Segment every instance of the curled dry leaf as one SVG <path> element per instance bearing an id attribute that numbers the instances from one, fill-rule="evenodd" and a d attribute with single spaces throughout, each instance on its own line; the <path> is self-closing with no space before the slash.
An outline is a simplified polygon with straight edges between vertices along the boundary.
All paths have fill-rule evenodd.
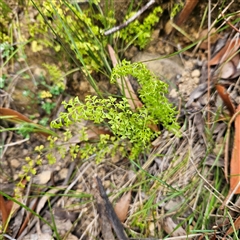
<path id="1" fill-rule="evenodd" d="M 225 237 L 228 235 L 232 234 L 234 231 L 238 231 L 240 228 L 240 216 L 235 220 L 234 225 L 234 229 L 232 225 L 227 231 L 225 235 Z"/>
<path id="2" fill-rule="evenodd" d="M 215 84 L 217 85 L 215 86 L 217 91 L 219 95 L 222 99 L 224 103 L 227 107 L 231 115 L 232 117 L 235 111 L 235 108 L 229 96 L 229 93 L 228 95 L 226 88 L 219 84 Z"/>
<path id="3" fill-rule="evenodd" d="M 236 111 L 236 115 L 238 112 L 238 114 L 235 119 L 235 129 L 234 144 L 232 152 L 231 164 L 230 173 L 231 173 L 230 180 L 230 191 L 234 192 L 235 194 L 239 194 L 240 192 L 240 105 L 239 105 Z"/>
<path id="4" fill-rule="evenodd" d="M 221 65 L 219 68 L 219 71 L 215 72 L 220 75 L 218 76 L 224 79 L 232 79 L 238 77 L 240 74 L 240 55 L 238 51 L 240 47 L 240 39 L 236 39 L 228 40 L 224 46 L 220 51 L 218 51 L 216 55 L 209 61 L 210 66 Z"/>
<path id="5" fill-rule="evenodd" d="M 131 191 L 128 192 L 128 193 L 122 196 L 116 204 L 114 209 L 120 221 L 123 222 L 126 220 L 130 204 L 131 200 Z"/>
<path id="6" fill-rule="evenodd" d="M 2 116 L 5 120 L 16 123 L 30 123 L 34 130 L 33 131 L 39 134 L 40 134 L 45 137 L 49 137 L 51 135 L 56 135 L 53 131 L 49 130 L 46 128 L 33 122 L 25 116 L 22 114 L 14 110 L 7 108 L 1 108 L 0 106 L 0 119 Z"/>

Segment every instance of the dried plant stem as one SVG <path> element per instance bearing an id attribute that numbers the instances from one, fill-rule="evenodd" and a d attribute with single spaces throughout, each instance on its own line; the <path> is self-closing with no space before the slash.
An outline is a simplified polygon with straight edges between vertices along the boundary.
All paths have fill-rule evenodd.
<path id="1" fill-rule="evenodd" d="M 113 33 L 118 31 L 127 26 L 132 22 L 139 16 L 148 8 L 153 4 L 155 3 L 155 0 L 150 0 L 147 4 L 140 9 L 136 14 L 127 20 L 127 21 L 120 25 L 112 28 L 108 30 L 103 34 L 105 35 L 109 35 Z"/>
<path id="2" fill-rule="evenodd" d="M 227 19 L 226 18 L 223 13 L 222 11 L 221 13 L 220 13 L 226 23 L 237 32 L 240 33 L 240 30 L 238 29 Z"/>
<path id="3" fill-rule="evenodd" d="M 208 35 L 208 91 L 207 95 L 208 101 L 207 110 L 208 108 L 207 123 L 207 124 L 210 129 L 210 121 L 211 123 L 210 118 L 211 118 L 210 111 L 210 92 L 211 76 L 210 66 L 211 54 L 211 38 L 210 40 L 211 35 L 210 31 L 211 27 L 211 0 L 209 0 L 208 3 L 208 30 L 209 28 Z"/>

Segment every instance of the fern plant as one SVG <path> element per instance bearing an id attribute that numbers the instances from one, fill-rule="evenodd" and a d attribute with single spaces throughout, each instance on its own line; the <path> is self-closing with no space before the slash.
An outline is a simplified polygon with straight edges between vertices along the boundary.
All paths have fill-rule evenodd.
<path id="1" fill-rule="evenodd" d="M 140 108 L 135 111 L 131 110 L 128 100 L 124 97 L 120 98 L 109 97 L 105 99 L 101 99 L 95 96 L 87 96 L 84 104 L 77 97 L 72 99 L 68 102 L 62 102 L 67 111 L 60 114 L 59 118 L 52 122 L 51 126 L 55 128 L 66 127 L 68 138 L 72 136 L 69 129 L 72 124 L 86 120 L 92 121 L 95 125 L 103 125 L 109 128 L 113 136 L 107 135 L 101 135 L 99 143 L 94 146 L 87 144 L 81 149 L 72 147 L 72 157 L 79 150 L 82 157 L 87 157 L 95 153 L 97 157 L 98 162 L 108 154 L 115 154 L 117 149 L 121 149 L 121 153 L 124 157 L 130 151 L 129 159 L 135 160 L 141 153 L 149 151 L 152 140 L 158 136 L 161 132 L 155 132 L 148 127 L 152 124 L 157 124 L 162 123 L 162 125 L 174 133 L 179 134 L 179 127 L 175 119 L 176 111 L 165 96 L 167 92 L 167 84 L 160 81 L 141 63 L 131 63 L 124 60 L 122 64 L 113 69 L 111 81 L 115 82 L 117 78 L 131 74 L 133 76 L 137 78 L 142 87 L 139 91 L 139 95 L 144 103 L 144 107 Z M 48 157 L 52 159 L 53 155 Z M 84 140 L 87 141 L 86 137 Z"/>
<path id="2" fill-rule="evenodd" d="M 123 60 L 122 64 L 113 69 L 111 78 L 111 82 L 115 82 L 117 78 L 123 77 L 124 76 L 131 75 L 136 78 L 141 86 L 138 92 L 140 97 L 149 113 L 154 120 L 156 120 L 157 124 L 161 123 L 166 128 L 173 132 L 178 133 L 179 126 L 176 121 L 174 117 L 175 117 L 176 113 L 175 109 L 166 97 L 165 95 L 168 93 L 168 85 L 160 80 L 148 70 L 144 64 L 140 63 L 131 63 L 125 60 Z"/>

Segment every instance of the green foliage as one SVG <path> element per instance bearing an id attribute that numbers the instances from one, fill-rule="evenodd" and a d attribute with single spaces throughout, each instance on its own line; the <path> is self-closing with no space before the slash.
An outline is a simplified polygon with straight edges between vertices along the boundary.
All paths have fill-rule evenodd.
<path id="1" fill-rule="evenodd" d="M 38 101 L 41 106 L 41 108 L 48 114 L 46 115 L 50 115 L 53 109 L 55 108 L 56 104 L 56 97 L 58 97 L 65 89 L 65 77 L 63 73 L 59 68 L 59 67 L 53 64 L 48 64 L 44 63 L 43 66 L 47 71 L 47 73 L 49 77 L 48 83 L 43 75 L 38 83 L 38 87 L 40 88 L 44 88 L 44 90 L 40 90 L 38 94 Z M 44 123 L 44 121 L 46 126 L 46 118 L 45 120 L 41 122 Z"/>
<path id="2" fill-rule="evenodd" d="M 63 72 L 59 69 L 59 67 L 53 64 L 48 64 L 44 63 L 43 65 L 48 72 L 48 73 L 50 77 L 51 85 L 49 85 L 44 81 L 42 81 L 42 84 L 49 89 L 49 92 L 53 95 L 57 96 L 61 94 L 65 89 L 65 80 Z"/>
<path id="3" fill-rule="evenodd" d="M 130 23 L 127 27 L 123 29 L 118 33 L 116 33 L 115 36 L 118 34 L 126 43 L 133 42 L 134 46 L 139 46 L 141 50 L 142 49 L 146 46 L 151 38 L 151 34 L 153 30 L 154 25 L 159 21 L 160 14 L 162 13 L 162 9 L 159 5 L 159 7 L 154 8 L 153 12 L 149 14 L 145 19 L 144 17 L 143 23 L 139 23 L 141 22 L 138 20 L 133 21 L 135 22 Z M 125 18 L 128 19 L 131 17 L 136 14 L 136 12 L 132 12 Z"/>
<path id="4" fill-rule="evenodd" d="M 0 18 L 0 27 L 1 31 L 0 38 L 0 42 L 3 42 L 10 41 L 10 38 L 8 34 L 8 31 L 10 24 L 12 16 L 12 15 L 11 11 L 9 7 L 4 0 L 0 0 L 0 13 L 1 11 Z"/>
<path id="5" fill-rule="evenodd" d="M 36 1 L 32 1 L 35 6 L 40 12 L 36 22 L 30 26 L 30 33 L 34 40 L 32 43 L 32 48 L 36 51 L 41 50 L 41 46 L 45 45 L 47 47 L 54 47 L 55 50 L 59 51 L 61 47 L 56 41 L 52 41 L 53 38 L 57 37 L 59 42 L 63 45 L 68 47 L 75 52 L 76 56 L 81 62 L 83 58 L 85 66 L 89 71 L 96 70 L 103 66 L 104 62 L 101 58 L 101 53 L 107 44 L 107 38 L 102 33 L 96 21 L 103 20 L 97 13 L 93 12 L 93 8 L 89 8 L 82 11 L 78 4 L 70 3 L 67 1 L 61 0 L 59 1 L 44 1 L 42 4 Z M 54 34 L 49 36 L 52 38 L 44 38 L 44 41 L 35 37 L 39 34 L 49 35 L 49 30 Z M 54 18 L 51 22 L 48 20 L 46 25 L 46 19 Z M 97 4 L 97 1 L 91 1 L 91 4 Z M 107 15 L 105 17 L 109 19 Z"/>
<path id="6" fill-rule="evenodd" d="M 130 107 L 126 98 L 122 98 L 119 102 L 116 98 L 110 97 L 106 99 L 100 99 L 95 96 L 87 96 L 85 104 L 80 102 L 78 98 L 71 99 L 68 103 L 64 102 L 64 106 L 67 110 L 67 112 L 61 113 L 59 118 L 51 123 L 51 127 L 58 128 L 65 126 L 68 128 L 74 123 L 84 120 L 90 120 L 97 124 L 108 124 L 110 129 L 115 137 L 114 139 L 109 136 L 102 137 L 101 135 L 99 145 L 95 149 L 91 146 L 89 146 L 84 150 L 89 152 L 86 156 L 90 154 L 96 153 L 101 149 L 99 158 L 103 157 L 103 151 L 107 145 L 107 143 L 119 142 L 127 140 L 132 144 L 132 157 L 135 158 L 142 150 L 147 148 L 151 140 L 159 134 L 152 132 L 150 128 L 146 127 L 151 123 L 154 123 L 154 120 L 145 108 L 139 109 L 139 112 L 133 112 Z"/>
<path id="7" fill-rule="evenodd" d="M 177 2 L 179 3 L 175 3 L 171 11 L 170 16 L 172 20 L 180 11 L 181 11 L 184 6 L 184 2 L 182 1 Z"/>
<path id="8" fill-rule="evenodd" d="M 72 50 L 73 50 L 76 56 L 88 71 L 99 70 L 103 67 L 107 67 L 109 72 L 109 67 L 106 61 L 105 47 L 107 46 L 109 39 L 102 33 L 107 29 L 115 24 L 114 13 L 113 11 L 107 11 L 104 15 L 99 7 L 97 11 L 91 7 L 83 10 L 76 4 L 70 4 L 66 1 L 62 0 L 58 1 L 44 1 L 42 5 L 36 1 L 32 1 L 35 6 L 41 14 L 37 17 L 37 21 L 29 25 L 30 34 L 34 39 L 32 42 L 32 50 L 37 51 L 42 50 L 43 46 L 48 47 L 52 47 L 59 52 L 61 46 L 55 41 L 51 40 L 55 37 L 48 32 L 51 31 L 56 36 L 61 44 L 66 45 Z M 140 47 L 142 50 L 150 40 L 153 27 L 159 20 L 159 17 L 162 12 L 161 7 L 157 7 L 143 20 L 142 24 L 138 19 L 114 35 L 115 39 L 121 38 L 127 43 L 131 42 L 133 44 Z M 42 37 L 38 39 L 39 34 L 42 34 L 46 36 L 43 42 Z M 50 19 L 53 18 L 54 20 L 46 24 L 46 19 Z M 131 17 L 136 12 L 132 12 L 127 18 Z M 90 7 L 92 2 L 90 0 Z"/>
<path id="9" fill-rule="evenodd" d="M 137 111 L 132 111 L 127 99 L 124 97 L 120 100 L 111 96 L 106 99 L 100 99 L 95 96 L 87 96 L 85 103 L 80 102 L 77 97 L 67 102 L 63 102 L 64 106 L 67 112 L 61 112 L 59 118 L 52 122 L 51 126 L 55 128 L 66 127 L 68 139 L 72 136 L 69 132 L 70 126 L 83 120 L 89 120 L 98 125 L 103 125 L 108 126 L 114 137 L 108 135 L 100 135 L 100 140 L 98 144 L 94 146 L 87 143 L 80 151 L 83 159 L 93 154 L 97 154 L 97 162 L 101 161 L 106 154 L 115 154 L 117 149 L 121 149 L 123 156 L 127 154 L 126 142 L 131 149 L 130 159 L 136 159 L 139 154 L 149 150 L 151 141 L 158 136 L 161 132 L 154 132 L 149 127 L 150 124 L 155 124 L 162 123 L 164 127 L 178 134 L 179 127 L 174 118 L 176 114 L 175 110 L 164 95 L 167 91 L 167 84 L 160 81 L 141 63 L 130 64 L 129 62 L 123 60 L 122 64 L 113 69 L 112 78 L 113 83 L 116 78 L 130 74 L 138 79 L 142 87 L 139 91 L 140 96 L 145 104 L 144 107 L 137 109 Z M 80 149 L 73 149 L 72 152 L 76 153 Z"/>
<path id="10" fill-rule="evenodd" d="M 2 58 L 6 57 L 7 58 L 9 57 L 13 50 L 13 48 L 8 42 L 4 42 L 0 44 L 0 51 Z"/>
<path id="11" fill-rule="evenodd" d="M 4 73 L 1 77 L 0 75 L 0 88 L 4 88 L 6 83 L 7 78 L 5 74 Z"/>
<path id="12" fill-rule="evenodd" d="M 42 158 L 41 156 L 43 152 L 44 146 L 42 145 L 35 147 L 34 151 L 38 154 L 35 159 L 30 159 L 32 158 L 28 157 L 25 158 L 26 164 L 22 166 L 22 171 L 19 175 L 20 180 L 18 184 L 18 187 L 22 187 L 23 188 L 22 182 L 25 178 L 28 181 L 30 181 L 32 175 L 36 175 L 36 167 L 40 165 L 42 165 Z"/>
<path id="13" fill-rule="evenodd" d="M 112 83 L 116 81 L 116 79 L 124 76 L 131 75 L 137 79 L 141 86 L 139 91 L 139 95 L 144 104 L 145 108 L 146 108 L 153 119 L 155 119 L 156 123 L 161 123 L 166 128 L 174 133 L 178 133 L 179 125 L 175 122 L 176 110 L 164 95 L 168 93 L 168 85 L 160 80 L 148 70 L 144 64 L 140 63 L 131 63 L 124 60 L 121 65 L 119 65 L 113 69 L 111 79 Z"/>

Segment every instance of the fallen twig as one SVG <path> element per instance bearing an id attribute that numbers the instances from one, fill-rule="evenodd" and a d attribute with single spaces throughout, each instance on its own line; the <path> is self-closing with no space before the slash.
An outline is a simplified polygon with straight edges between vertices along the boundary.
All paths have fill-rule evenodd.
<path id="1" fill-rule="evenodd" d="M 148 8 L 153 4 L 155 3 L 155 0 L 150 0 L 147 4 L 140 9 L 136 14 L 127 20 L 127 21 L 120 25 L 112 28 L 108 30 L 105 32 L 104 33 L 105 37 L 106 36 L 118 31 L 127 26 L 132 22 L 139 16 Z"/>
<path id="2" fill-rule="evenodd" d="M 223 12 L 220 12 L 221 15 L 226 23 L 237 32 L 240 33 L 240 30 L 235 27 L 227 18 L 226 20 L 225 14 L 224 16 Z"/>
<path id="3" fill-rule="evenodd" d="M 102 184 L 101 180 L 97 177 L 96 178 L 97 182 L 99 191 L 100 193 L 101 198 L 104 200 L 104 204 L 106 209 L 107 216 L 114 230 L 116 235 L 119 240 L 128 240 L 124 232 L 124 229 L 113 208 L 112 205 L 109 200 Z"/>
<path id="4" fill-rule="evenodd" d="M 185 5 L 181 12 L 180 12 L 176 18 L 175 23 L 175 24 L 179 26 L 183 24 L 187 19 L 188 17 L 192 12 L 195 7 L 199 1 L 200 0 L 186 0 L 185 3 Z"/>

